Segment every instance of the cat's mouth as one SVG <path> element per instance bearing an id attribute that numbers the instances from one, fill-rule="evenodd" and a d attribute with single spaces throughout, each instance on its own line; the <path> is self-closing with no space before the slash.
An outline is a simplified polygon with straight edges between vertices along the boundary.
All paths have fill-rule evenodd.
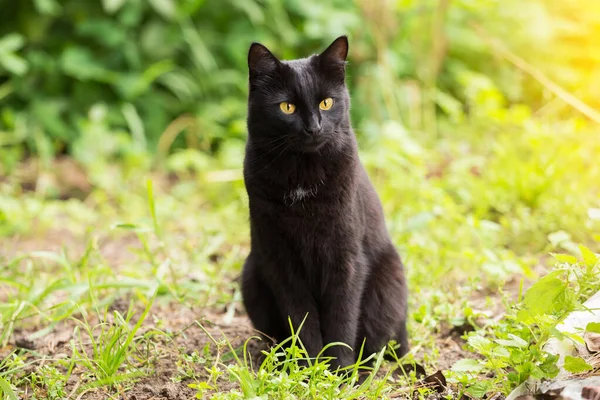
<path id="1" fill-rule="evenodd" d="M 324 138 L 314 137 L 309 137 L 302 141 L 301 147 L 302 151 L 307 152 L 315 152 L 319 150 L 326 144 L 326 140 Z"/>

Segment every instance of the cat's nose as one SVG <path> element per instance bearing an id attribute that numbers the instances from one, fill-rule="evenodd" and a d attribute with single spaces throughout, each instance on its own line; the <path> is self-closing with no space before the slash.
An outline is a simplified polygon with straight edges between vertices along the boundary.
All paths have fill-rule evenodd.
<path id="1" fill-rule="evenodd" d="M 319 134 L 321 130 L 321 124 L 318 117 L 315 115 L 311 115 L 305 123 L 304 133 L 308 135 L 314 136 Z"/>
<path id="2" fill-rule="evenodd" d="M 317 136 L 321 131 L 321 127 L 319 126 L 315 126 L 313 127 L 309 127 L 305 128 L 304 133 L 311 136 Z"/>
<path id="3" fill-rule="evenodd" d="M 304 130 L 305 134 L 312 135 L 312 136 L 317 135 L 320 133 L 321 129 L 321 125 L 317 120 L 313 120 L 313 121 L 306 125 Z"/>

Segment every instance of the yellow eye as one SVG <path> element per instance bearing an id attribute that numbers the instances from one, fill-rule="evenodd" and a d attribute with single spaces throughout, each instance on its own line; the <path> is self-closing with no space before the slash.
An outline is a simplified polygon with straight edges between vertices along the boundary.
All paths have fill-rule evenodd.
<path id="1" fill-rule="evenodd" d="M 323 100 L 320 102 L 319 107 L 321 110 L 328 110 L 332 107 L 334 102 L 332 98 L 327 98 Z"/>
<path id="2" fill-rule="evenodd" d="M 287 102 L 281 102 L 280 104 L 280 108 L 283 113 L 287 114 L 291 114 L 295 111 L 295 107 L 296 108 L 294 104 Z"/>

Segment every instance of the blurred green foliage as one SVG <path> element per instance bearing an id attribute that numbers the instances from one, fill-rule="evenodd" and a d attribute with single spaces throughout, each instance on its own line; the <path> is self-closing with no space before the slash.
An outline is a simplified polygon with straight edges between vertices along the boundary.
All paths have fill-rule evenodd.
<path id="1" fill-rule="evenodd" d="M 415 132 L 436 133 L 448 120 L 453 126 L 469 117 L 479 118 L 483 125 L 508 119 L 523 119 L 547 105 L 550 115 L 572 115 L 572 110 L 562 102 L 552 102 L 548 91 L 499 56 L 480 29 L 549 74 L 586 101 L 597 102 L 595 94 L 600 84 L 597 50 L 600 30 L 600 12 L 593 0 L 576 2 L 594 12 L 581 14 L 578 8 L 558 1 L 438 0 L 359 0 L 351 1 L 283 0 L 106 0 L 91 3 L 74 0 L 0 0 L 0 168 L 8 169 L 30 152 L 49 157 L 67 152 L 86 165 L 98 158 L 138 158 L 145 151 L 167 153 L 173 146 L 195 148 L 211 152 L 218 150 L 224 139 L 243 139 L 245 133 L 246 89 L 246 51 L 251 41 L 263 42 L 282 58 L 294 58 L 318 51 L 340 33 L 351 36 L 350 79 L 354 99 L 353 115 L 358 134 L 377 138 L 376 131 L 388 120 L 398 121 Z"/>
<path id="2" fill-rule="evenodd" d="M 585 241 L 590 233 L 581 229 L 590 207 L 598 207 L 600 169 L 596 161 L 599 144 L 593 120 L 600 77 L 600 6 L 593 0 L 577 0 L 579 8 L 554 0 L 524 2 L 491 0 L 365 0 L 320 2 L 316 0 L 105 0 L 98 2 L 43 0 L 14 1 L 0 0 L 0 175 L 11 175 L 25 158 L 34 154 L 33 179 L 20 171 L 17 180 L 31 183 L 37 192 L 50 197 L 77 197 L 81 194 L 59 194 L 64 183 L 57 181 L 58 171 L 74 169 L 56 162 L 63 154 L 74 158 L 93 187 L 117 193 L 154 163 L 176 177 L 207 182 L 236 182 L 240 189 L 245 130 L 247 81 L 246 53 L 251 41 L 260 41 L 286 60 L 320 51 L 340 34 L 349 34 L 351 46 L 348 79 L 353 98 L 352 116 L 365 161 L 377 183 L 390 219 L 390 227 L 410 251 L 445 269 L 466 257 L 454 244 L 457 238 L 482 249 L 474 263 L 506 264 L 509 254 L 489 256 L 484 249 L 525 248 L 544 249 L 547 235 L 564 229 L 575 240 Z M 18 220 L 19 213 L 9 211 L 16 199 L 11 197 L 0 209 L 0 220 Z M 214 197 L 223 201 L 232 200 L 228 184 Z M 432 234 L 438 247 L 437 253 L 424 250 Z M 84 195 L 91 190 L 87 183 L 77 187 Z M 570 102 L 569 95 L 578 98 L 584 104 Z M 216 187 L 201 186 L 205 194 Z M 399 170 L 404 180 L 394 179 Z M 13 232 L 16 225 L 5 221 Z M 464 225 L 465 214 L 472 225 Z"/>
<path id="3" fill-rule="evenodd" d="M 340 0 L 325 8 L 298 2 L 281 3 L 277 1 L 201 0 L 176 1 L 170 0 L 106 0 L 99 2 L 37 0 L 20 2 L 2 1 L 0 23 L 0 83 L 2 145 L 20 143 L 29 151 L 73 154 L 84 163 L 95 153 L 106 155 L 143 149 L 154 150 L 169 124 L 187 114 L 193 118 L 182 119 L 189 146 L 213 150 L 223 138 L 242 138 L 245 130 L 246 53 L 251 40 L 261 40 L 282 51 L 282 56 L 291 57 L 315 48 L 329 39 L 335 31 L 344 32 L 357 23 L 357 17 L 351 13 L 353 7 Z M 334 20 L 327 21 L 327 13 L 338 8 Z M 288 50 L 301 43 L 297 53 Z M 307 38 L 302 30 L 313 31 Z M 100 123 L 105 129 L 97 129 Z"/>

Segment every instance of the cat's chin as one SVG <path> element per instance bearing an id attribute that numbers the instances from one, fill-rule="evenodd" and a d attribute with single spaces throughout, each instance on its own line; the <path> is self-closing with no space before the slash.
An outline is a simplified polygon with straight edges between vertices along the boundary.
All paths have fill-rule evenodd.
<path id="1" fill-rule="evenodd" d="M 324 148 L 327 142 L 324 140 L 316 141 L 312 140 L 314 141 L 307 141 L 303 143 L 300 147 L 300 151 L 306 153 L 314 153 L 319 151 Z"/>

